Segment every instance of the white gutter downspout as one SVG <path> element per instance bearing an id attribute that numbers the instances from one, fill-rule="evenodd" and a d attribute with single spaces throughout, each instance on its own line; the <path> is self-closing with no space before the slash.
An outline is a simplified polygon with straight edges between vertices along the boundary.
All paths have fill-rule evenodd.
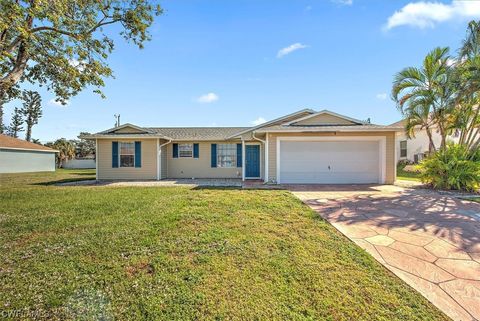
<path id="1" fill-rule="evenodd" d="M 246 174 L 245 168 L 246 170 L 245 161 L 245 142 L 243 138 L 244 137 L 241 137 L 242 145 L 242 182 L 245 181 L 245 172 Z"/>
<path id="2" fill-rule="evenodd" d="M 264 153 L 265 151 L 264 160 L 264 182 L 268 182 L 268 133 L 266 133 L 266 141 L 259 138 L 255 136 L 255 132 L 252 133 L 252 138 L 264 144 Z"/>
<path id="3" fill-rule="evenodd" d="M 158 166 L 157 171 L 157 180 L 160 180 L 161 178 L 161 167 L 162 163 L 161 161 L 162 147 L 163 147 L 171 143 L 173 139 L 169 139 L 166 143 L 159 145 L 160 140 L 158 137 L 157 142 L 157 149 L 158 147 L 157 155 L 158 159 L 157 162 Z"/>

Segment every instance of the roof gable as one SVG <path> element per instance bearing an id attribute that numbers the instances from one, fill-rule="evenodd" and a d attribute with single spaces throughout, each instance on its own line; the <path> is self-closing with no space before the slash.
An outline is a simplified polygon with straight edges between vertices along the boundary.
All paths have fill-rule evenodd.
<path id="1" fill-rule="evenodd" d="M 231 138 L 236 137 L 249 132 L 254 131 L 258 129 L 283 123 L 284 122 L 293 121 L 293 120 L 302 118 L 309 115 L 316 114 L 314 113 L 316 112 L 311 109 L 303 109 L 296 112 L 275 119 L 247 129 L 234 134 L 230 136 L 227 138 Z"/>
<path id="2" fill-rule="evenodd" d="M 307 126 L 344 125 L 364 125 L 366 122 L 349 117 L 332 112 L 327 110 L 325 110 L 285 123 L 282 125 L 289 126 Z"/>
<path id="3" fill-rule="evenodd" d="M 108 129 L 97 134 L 143 134 L 152 133 L 152 131 L 146 128 L 144 128 L 128 123 L 127 123 L 120 126 Z"/>

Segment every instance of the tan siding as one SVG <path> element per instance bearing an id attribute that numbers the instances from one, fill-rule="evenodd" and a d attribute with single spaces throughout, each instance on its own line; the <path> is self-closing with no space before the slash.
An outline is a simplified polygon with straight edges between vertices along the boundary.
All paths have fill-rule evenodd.
<path id="1" fill-rule="evenodd" d="M 385 182 L 388 184 L 393 184 L 396 178 L 395 157 L 395 132 L 352 132 L 350 133 L 328 133 L 271 133 L 268 137 L 269 142 L 268 157 L 269 158 L 268 163 L 269 169 L 268 171 L 269 181 L 274 182 L 276 181 L 276 175 L 277 137 L 280 136 L 284 137 L 287 136 L 355 136 L 386 136 L 386 146 L 385 150 L 386 154 L 385 161 L 386 159 L 386 165 Z"/>
<path id="2" fill-rule="evenodd" d="M 307 112 L 305 112 L 298 115 L 292 116 L 277 122 L 275 122 L 269 125 L 270 126 L 286 123 L 293 121 L 293 120 L 305 117 L 309 115 L 311 115 L 311 113 Z"/>
<path id="3" fill-rule="evenodd" d="M 144 133 L 144 131 L 135 128 L 129 127 L 128 126 L 114 131 L 116 133 Z"/>
<path id="4" fill-rule="evenodd" d="M 388 184 L 392 184 L 395 182 L 396 178 L 396 167 L 395 144 L 395 132 L 386 133 L 386 183 Z"/>
<path id="5" fill-rule="evenodd" d="M 324 125 L 329 124 L 327 125 L 340 124 L 352 124 L 354 123 L 350 121 L 343 118 L 342 118 L 328 114 L 322 114 L 317 116 L 316 116 L 297 122 L 293 123 L 296 125 Z"/>
<path id="6" fill-rule="evenodd" d="M 157 139 L 124 139 L 120 140 L 106 139 L 98 139 L 98 179 L 156 179 L 157 169 L 156 147 Z M 140 141 L 142 142 L 142 168 L 137 168 L 133 167 L 127 168 L 112 168 L 112 141 L 123 141 L 127 142 Z"/>
<path id="7" fill-rule="evenodd" d="M 214 143 L 218 144 L 225 143 L 229 143 L 231 142 L 220 141 L 216 142 L 199 142 L 199 158 L 173 158 L 173 144 L 167 145 L 167 158 L 168 178 L 241 178 L 242 172 L 242 168 L 211 168 L 211 144 Z"/>

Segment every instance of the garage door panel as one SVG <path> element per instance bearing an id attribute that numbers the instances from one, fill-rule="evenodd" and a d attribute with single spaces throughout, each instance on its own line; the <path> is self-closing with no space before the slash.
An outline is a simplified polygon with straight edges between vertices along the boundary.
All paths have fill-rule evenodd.
<path id="1" fill-rule="evenodd" d="M 281 183 L 303 183 L 338 184 L 361 183 L 379 183 L 379 141 L 280 141 L 280 179 Z"/>
<path id="2" fill-rule="evenodd" d="M 335 175 L 331 175 L 331 173 L 308 173 L 304 176 L 300 175 L 300 176 L 295 172 L 285 172 L 282 174 L 281 181 L 282 183 L 299 184 L 357 184 L 378 183 L 378 180 L 373 180 L 371 175 L 367 174 L 358 174 L 358 172 L 348 172 L 336 173 Z"/>

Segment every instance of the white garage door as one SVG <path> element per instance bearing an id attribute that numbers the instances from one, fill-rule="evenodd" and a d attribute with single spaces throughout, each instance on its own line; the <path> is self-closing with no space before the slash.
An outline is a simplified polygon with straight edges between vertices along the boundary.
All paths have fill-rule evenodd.
<path id="1" fill-rule="evenodd" d="M 349 184 L 380 183 L 380 159 L 379 154 L 380 150 L 379 141 L 280 141 L 280 179 L 280 183 L 326 184 Z"/>

